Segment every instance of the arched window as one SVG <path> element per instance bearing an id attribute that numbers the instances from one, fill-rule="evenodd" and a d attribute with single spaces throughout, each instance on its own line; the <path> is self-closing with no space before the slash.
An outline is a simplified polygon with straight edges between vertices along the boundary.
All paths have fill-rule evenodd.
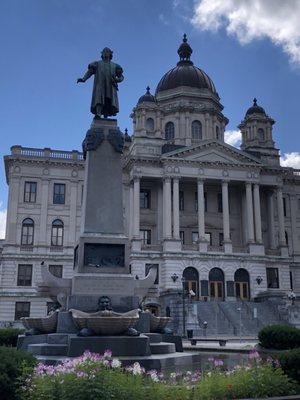
<path id="1" fill-rule="evenodd" d="M 219 126 L 217 126 L 215 127 L 216 135 L 216 139 L 218 140 L 222 139 L 220 137 L 220 130 Z"/>
<path id="2" fill-rule="evenodd" d="M 168 140 L 173 140 L 175 136 L 175 130 L 174 123 L 172 122 L 168 122 L 167 124 L 166 122 L 165 129 L 165 139 Z"/>
<path id="3" fill-rule="evenodd" d="M 210 296 L 212 300 L 224 300 L 224 275 L 223 271 L 219 268 L 212 268 L 209 273 Z"/>
<path id="4" fill-rule="evenodd" d="M 265 134 L 264 129 L 260 128 L 257 130 L 258 136 L 259 141 L 264 141 L 265 139 Z"/>
<path id="5" fill-rule="evenodd" d="M 51 246 L 62 246 L 63 244 L 63 232 L 64 226 L 62 221 L 58 219 L 57 219 L 52 222 L 51 238 Z"/>
<path id="6" fill-rule="evenodd" d="M 191 126 L 192 134 L 192 139 L 195 139 L 202 140 L 202 125 L 200 121 L 196 120 L 194 121 L 193 121 Z"/>
<path id="7" fill-rule="evenodd" d="M 235 287 L 235 294 L 238 299 L 243 300 L 247 300 L 249 299 L 250 287 L 250 283 L 249 274 L 247 270 L 243 268 L 239 268 L 235 273 L 234 275 Z"/>
<path id="8" fill-rule="evenodd" d="M 146 130 L 149 131 L 154 131 L 154 122 L 153 118 L 148 118 L 146 121 Z"/>
<path id="9" fill-rule="evenodd" d="M 31 218 L 27 218 L 23 220 L 22 225 L 21 241 L 21 245 L 33 245 L 34 237 L 34 222 Z"/>

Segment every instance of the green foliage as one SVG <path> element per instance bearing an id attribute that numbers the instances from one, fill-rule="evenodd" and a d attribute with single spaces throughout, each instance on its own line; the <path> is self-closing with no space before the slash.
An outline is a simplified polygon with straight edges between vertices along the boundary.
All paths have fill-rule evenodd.
<path id="1" fill-rule="evenodd" d="M 137 363 L 132 368 L 124 369 L 118 365 L 114 365 L 111 359 L 107 358 L 97 359 L 92 356 L 82 356 L 82 357 L 57 367 L 39 365 L 28 381 L 27 386 L 23 391 L 22 400 L 135 400 L 225 400 L 229 399 L 266 397 L 297 394 L 300 390 L 299 386 L 288 378 L 280 368 L 275 368 L 270 364 L 262 364 L 257 359 L 253 360 L 251 365 L 244 367 L 238 367 L 230 371 L 224 371 L 220 368 L 215 368 L 203 374 L 187 373 L 179 378 L 176 374 L 171 374 L 168 378 L 162 377 L 154 371 L 146 374 Z"/>
<path id="2" fill-rule="evenodd" d="M 300 384 L 300 348 L 298 348 L 289 351 L 279 356 L 279 360 L 283 370 L 288 376 L 296 381 Z"/>
<path id="3" fill-rule="evenodd" d="M 24 331 L 25 330 L 14 328 L 0 328 L 0 346 L 9 346 L 16 347 L 17 343 L 18 335 L 22 334 Z"/>
<path id="4" fill-rule="evenodd" d="M 2 346 L 4 347 L 0 347 L 0 398 L 5 399 L 14 400 L 19 399 L 18 392 L 19 388 L 22 383 L 22 377 L 25 371 L 30 374 L 36 362 L 33 356 L 25 352 L 12 348 Z"/>
<path id="5" fill-rule="evenodd" d="M 273 325 L 262 328 L 258 335 L 260 345 L 266 349 L 270 349 L 285 350 L 300 347 L 300 330 L 294 327 L 283 325 Z"/>

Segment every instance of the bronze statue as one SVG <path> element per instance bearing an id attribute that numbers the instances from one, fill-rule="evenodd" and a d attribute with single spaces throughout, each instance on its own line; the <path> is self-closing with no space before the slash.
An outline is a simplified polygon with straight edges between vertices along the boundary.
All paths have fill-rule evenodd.
<path id="1" fill-rule="evenodd" d="M 118 95 L 117 97 L 118 83 L 123 81 L 123 70 L 121 66 L 111 61 L 113 53 L 109 48 L 105 47 L 101 53 L 102 60 L 93 62 L 88 65 L 88 69 L 83 78 L 77 79 L 77 83 L 84 82 L 94 74 L 94 81 L 91 105 L 91 111 L 97 118 L 101 118 L 102 114 L 106 118 L 109 116 L 114 116 L 119 112 Z"/>

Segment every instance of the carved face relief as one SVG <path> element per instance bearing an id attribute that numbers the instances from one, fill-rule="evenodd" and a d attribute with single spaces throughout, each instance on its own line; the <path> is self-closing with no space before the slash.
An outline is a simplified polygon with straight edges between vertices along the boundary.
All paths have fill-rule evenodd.
<path id="1" fill-rule="evenodd" d="M 111 301 L 109 297 L 107 296 L 101 296 L 98 301 L 98 309 L 101 311 L 107 310 L 111 310 Z"/>

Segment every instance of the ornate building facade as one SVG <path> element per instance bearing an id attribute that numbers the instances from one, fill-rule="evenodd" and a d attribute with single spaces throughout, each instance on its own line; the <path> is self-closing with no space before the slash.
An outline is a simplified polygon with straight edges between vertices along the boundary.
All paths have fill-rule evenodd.
<path id="1" fill-rule="evenodd" d="M 153 307 L 163 306 L 164 310 L 171 307 L 172 296 L 177 296 L 183 284 L 190 294 L 191 300 L 200 302 L 250 300 L 287 294 L 291 288 L 300 296 L 300 171 L 279 166 L 279 151 L 274 144 L 272 130 L 275 122 L 256 101 L 247 111 L 239 127 L 242 133 L 241 150 L 231 146 L 224 142 L 225 128 L 228 122 L 214 84 L 206 73 L 194 65 L 191 59 L 192 50 L 185 37 L 178 51 L 180 59 L 176 66 L 166 73 L 159 82 L 154 95 L 147 89 L 132 111 L 133 133 L 131 137 L 125 134 L 125 147 L 123 157 L 123 189 L 125 232 L 131 242 L 130 263 L 131 273 L 138 278 L 144 277 L 151 265 L 156 264 L 158 268 L 157 280 L 147 300 Z M 57 276 L 72 277 L 74 245 L 79 235 L 84 173 L 84 161 L 81 153 L 13 146 L 11 154 L 5 157 L 6 175 L 9 191 L 6 237 L 4 242 L 0 270 L 0 321 L 14 321 L 23 316 L 43 316 L 51 306 L 51 300 L 42 297 L 35 291 L 40 278 L 40 264 L 43 260 Z"/>

